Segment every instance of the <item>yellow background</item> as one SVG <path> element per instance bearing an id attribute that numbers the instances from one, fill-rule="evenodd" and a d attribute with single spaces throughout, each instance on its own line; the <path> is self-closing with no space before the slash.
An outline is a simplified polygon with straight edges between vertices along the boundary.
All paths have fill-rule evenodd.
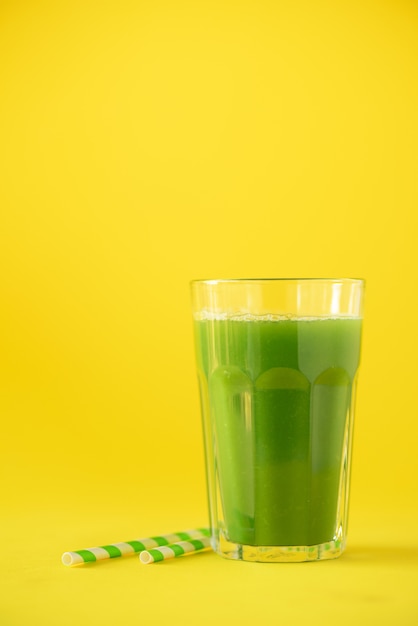
<path id="1" fill-rule="evenodd" d="M 418 6 L 413 0 L 318 0 L 72 1 L 3 0 L 0 5 L 0 315 L 1 509 L 2 551 L 0 622 L 2 626 L 138 623 L 210 624 L 223 622 L 314 624 L 334 619 L 344 623 L 417 624 L 418 614 L 416 595 L 418 545 L 417 442 L 417 285 Z M 346 555 L 336 562 L 301 565 L 234 564 L 208 553 L 146 568 L 133 558 L 69 570 L 60 564 L 61 552 L 206 524 L 207 518 L 198 394 L 195 374 L 188 282 L 195 277 L 359 276 L 367 279 L 366 315 L 356 423 L 349 545 Z"/>

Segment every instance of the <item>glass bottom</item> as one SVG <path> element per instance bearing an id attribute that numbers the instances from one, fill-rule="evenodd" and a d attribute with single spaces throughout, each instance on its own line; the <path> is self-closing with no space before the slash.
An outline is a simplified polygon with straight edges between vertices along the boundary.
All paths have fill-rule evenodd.
<path id="1" fill-rule="evenodd" d="M 288 562 L 304 562 L 328 560 L 338 558 L 343 553 L 345 546 L 341 539 L 334 539 L 328 542 L 309 546 L 253 546 L 233 543 L 220 536 L 219 540 L 212 540 L 212 547 L 215 552 L 221 556 L 228 559 L 255 562 L 271 563 Z"/>

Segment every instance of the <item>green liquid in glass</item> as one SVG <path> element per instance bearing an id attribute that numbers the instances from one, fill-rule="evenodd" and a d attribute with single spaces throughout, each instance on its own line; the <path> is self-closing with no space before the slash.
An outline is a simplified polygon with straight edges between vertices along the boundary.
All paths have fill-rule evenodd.
<path id="1" fill-rule="evenodd" d="M 226 535 L 231 542 L 256 546 L 306 546 L 319 544 L 335 539 L 338 515 L 340 484 L 348 448 L 349 426 L 354 382 L 359 363 L 361 320 L 353 318 L 270 320 L 205 319 L 195 322 L 202 401 L 205 422 L 208 481 L 212 494 L 211 508 L 215 507 L 213 485 L 218 483 Z"/>

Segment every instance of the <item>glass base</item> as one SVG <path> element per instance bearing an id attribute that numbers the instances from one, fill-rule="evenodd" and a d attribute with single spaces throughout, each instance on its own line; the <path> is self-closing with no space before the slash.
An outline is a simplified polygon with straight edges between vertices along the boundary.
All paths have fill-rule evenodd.
<path id="1" fill-rule="evenodd" d="M 306 546 L 256 546 L 237 544 L 228 541 L 220 536 L 219 541 L 213 540 L 213 550 L 221 556 L 228 559 L 255 562 L 271 563 L 288 562 L 303 562 L 327 560 L 338 558 L 343 553 L 345 546 L 342 540 L 338 539 L 316 545 Z"/>

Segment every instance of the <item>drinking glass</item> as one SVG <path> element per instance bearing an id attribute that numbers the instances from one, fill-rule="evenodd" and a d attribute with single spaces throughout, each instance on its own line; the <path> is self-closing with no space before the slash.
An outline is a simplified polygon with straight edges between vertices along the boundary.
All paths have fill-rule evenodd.
<path id="1" fill-rule="evenodd" d="M 191 283 L 197 367 L 202 412 L 212 548 L 226 558 L 249 561 L 274 562 L 322 560 L 339 557 L 346 545 L 355 392 L 359 365 L 363 308 L 364 281 L 359 279 L 288 279 L 197 280 Z"/>

